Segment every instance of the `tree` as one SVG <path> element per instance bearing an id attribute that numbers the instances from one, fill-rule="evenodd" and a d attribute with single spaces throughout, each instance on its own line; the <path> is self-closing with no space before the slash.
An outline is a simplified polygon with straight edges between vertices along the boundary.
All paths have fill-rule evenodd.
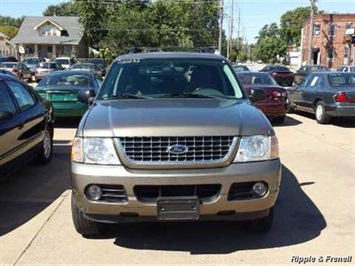
<path id="1" fill-rule="evenodd" d="M 7 16 L 0 16 L 0 25 L 8 26 L 12 26 L 18 28 L 20 27 L 24 18 L 25 17 L 18 18 L 14 18 Z"/>
<path id="2" fill-rule="evenodd" d="M 13 26 L 8 26 L 0 25 L 0 32 L 4 34 L 10 38 L 8 39 L 11 39 L 16 36 L 17 32 L 18 32 L 18 28 Z"/>
<path id="3" fill-rule="evenodd" d="M 43 16 L 78 16 L 78 8 L 77 3 L 71 0 L 71 1 L 58 4 L 59 5 L 49 5 L 43 12 Z"/>
<path id="4" fill-rule="evenodd" d="M 259 35 L 257 38 L 257 42 L 253 52 L 254 52 L 255 57 L 265 62 L 275 63 L 278 57 L 285 57 L 287 50 L 287 43 L 281 37 L 281 31 L 275 22 L 274 24 L 266 25 L 259 31 Z"/>
<path id="5" fill-rule="evenodd" d="M 299 7 L 293 10 L 289 11 L 288 11 L 281 16 L 280 22 L 280 26 L 282 34 L 281 38 L 288 44 L 293 44 L 297 46 L 301 45 L 300 44 L 301 38 L 301 31 L 303 24 L 306 20 L 306 19 L 310 17 L 311 9 L 310 7 Z"/>

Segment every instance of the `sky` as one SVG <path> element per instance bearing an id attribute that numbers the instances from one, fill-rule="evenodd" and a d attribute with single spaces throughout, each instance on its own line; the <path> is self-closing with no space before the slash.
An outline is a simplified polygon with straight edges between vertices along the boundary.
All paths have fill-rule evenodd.
<path id="1" fill-rule="evenodd" d="M 238 25 L 237 21 L 239 16 L 238 14 L 240 9 L 240 19 L 239 36 L 247 40 L 248 43 L 254 43 L 259 31 L 263 26 L 274 22 L 279 24 L 281 15 L 290 10 L 300 7 L 310 6 L 310 0 L 234 0 L 234 29 L 233 37 L 238 36 Z M 59 0 L 0 0 L 0 15 L 4 16 L 19 17 L 28 15 L 33 16 L 41 16 L 43 11 L 51 4 L 58 4 L 67 1 Z M 355 14 L 355 0 L 318 0 L 316 4 L 319 9 L 323 10 L 327 13 L 351 13 Z M 231 6 L 232 0 L 224 0 L 225 6 L 224 11 L 225 15 L 224 24 L 224 29 L 228 30 L 228 16 L 231 15 Z"/>

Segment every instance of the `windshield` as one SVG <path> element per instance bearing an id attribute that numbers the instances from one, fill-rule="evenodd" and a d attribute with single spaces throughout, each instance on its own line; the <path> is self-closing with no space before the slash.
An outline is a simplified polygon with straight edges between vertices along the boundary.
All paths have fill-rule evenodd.
<path id="1" fill-rule="evenodd" d="M 69 65 L 70 64 L 69 59 L 56 59 L 55 62 L 62 65 Z"/>
<path id="2" fill-rule="evenodd" d="M 72 69 L 86 69 L 93 70 L 95 69 L 95 65 L 93 64 L 76 64 L 72 66 Z"/>
<path id="3" fill-rule="evenodd" d="M 158 59 L 151 59 L 116 61 L 112 66 L 110 71 L 103 84 L 97 99 L 108 99 L 118 95 L 127 94 L 131 95 L 155 97 L 169 96 L 198 94 L 203 95 L 210 96 L 234 98 L 243 98 L 243 94 L 230 66 L 225 62 L 221 60 L 183 59 L 160 58 Z"/>
<path id="4" fill-rule="evenodd" d="M 18 64 L 16 63 L 2 63 L 1 62 L 0 67 L 7 68 L 12 68 L 17 67 Z"/>
<path id="5" fill-rule="evenodd" d="M 242 83 L 244 85 L 250 85 L 254 84 L 263 85 L 277 85 L 277 83 L 274 79 L 273 77 L 266 73 L 260 73 L 262 72 L 258 73 L 238 73 L 237 75 L 239 79 Z"/>
<path id="6" fill-rule="evenodd" d="M 39 86 L 59 86 L 64 87 L 73 86 L 77 87 L 90 86 L 90 77 L 88 74 L 84 73 L 60 73 L 58 74 L 54 74 L 44 77 L 38 85 Z"/>
<path id="7" fill-rule="evenodd" d="M 329 82 L 332 87 L 349 86 L 354 87 L 355 83 L 355 73 L 335 73 L 333 74 L 329 74 L 328 78 Z"/>
<path id="8" fill-rule="evenodd" d="M 33 65 L 38 64 L 39 60 L 35 58 L 25 58 L 23 61 L 23 63 Z"/>

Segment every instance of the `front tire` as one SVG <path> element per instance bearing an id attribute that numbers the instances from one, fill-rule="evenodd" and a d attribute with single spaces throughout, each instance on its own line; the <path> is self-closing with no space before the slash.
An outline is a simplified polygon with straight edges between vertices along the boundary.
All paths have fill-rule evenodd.
<path id="1" fill-rule="evenodd" d="M 72 217 L 73 223 L 75 228 L 78 233 L 84 236 L 90 237 L 98 235 L 102 233 L 104 228 L 104 224 L 92 221 L 87 219 L 77 206 L 75 202 L 73 194 L 72 193 L 71 200 L 71 207 Z"/>
<path id="2" fill-rule="evenodd" d="M 327 115 L 324 104 L 322 101 L 318 101 L 315 108 L 315 115 L 316 121 L 320 124 L 325 124 L 329 123 L 330 119 L 330 117 L 331 116 Z"/>
<path id="3" fill-rule="evenodd" d="M 53 149 L 53 131 L 49 128 L 47 127 L 44 131 L 43 133 L 44 135 L 42 143 L 42 146 L 37 156 L 34 160 L 34 163 L 37 164 L 42 165 L 47 164 L 51 161 L 52 157 Z"/>
<path id="4" fill-rule="evenodd" d="M 247 226 L 248 231 L 249 231 L 253 233 L 267 233 L 271 229 L 273 222 L 274 213 L 273 208 L 271 208 L 268 215 L 262 218 L 250 221 L 248 221 Z"/>

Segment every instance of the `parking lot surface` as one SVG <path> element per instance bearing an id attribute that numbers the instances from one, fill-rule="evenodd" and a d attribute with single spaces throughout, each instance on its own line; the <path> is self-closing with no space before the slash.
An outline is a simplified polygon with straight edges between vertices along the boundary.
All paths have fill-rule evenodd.
<path id="1" fill-rule="evenodd" d="M 293 114 L 288 116 L 284 125 L 274 127 L 279 138 L 281 159 L 283 164 L 282 184 L 280 196 L 277 203 L 274 225 L 269 233 L 262 235 L 248 233 L 240 223 L 223 222 L 185 223 L 151 223 L 111 225 L 108 234 L 95 239 L 86 239 L 76 233 L 71 218 L 69 169 L 70 165 L 70 146 L 78 121 L 65 121 L 58 124 L 55 130 L 54 151 L 53 161 L 44 167 L 30 165 L 22 168 L 0 185 L 0 265 L 94 264 L 99 265 L 108 264 L 125 265 L 134 264 L 157 265 L 212 265 L 261 264 L 265 265 L 288 264 L 298 264 L 300 259 L 308 259 L 322 265 L 333 265 L 329 259 L 326 263 L 327 256 L 345 259 L 352 255 L 352 261 L 337 263 L 343 265 L 354 265 L 355 257 L 355 120 L 340 120 L 328 125 L 319 125 L 312 116 L 303 114 Z"/>

